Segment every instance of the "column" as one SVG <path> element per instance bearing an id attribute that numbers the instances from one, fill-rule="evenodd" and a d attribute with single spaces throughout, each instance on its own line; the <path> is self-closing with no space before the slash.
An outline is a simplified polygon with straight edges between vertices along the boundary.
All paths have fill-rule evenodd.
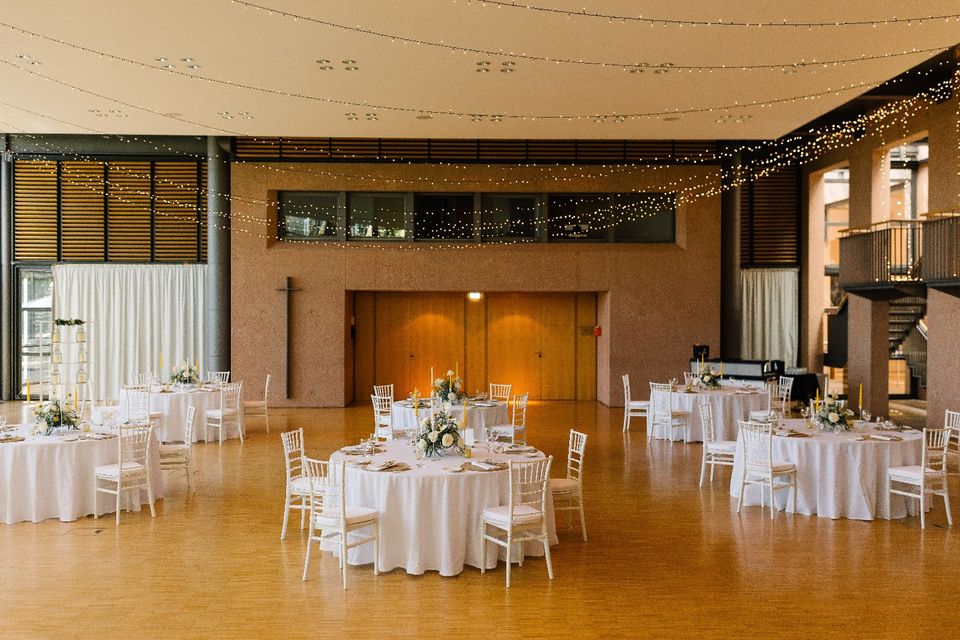
<path id="1" fill-rule="evenodd" d="M 0 400 L 10 400 L 15 393 L 11 383 L 14 377 L 12 356 L 14 335 L 13 328 L 13 315 L 11 306 L 13 290 L 12 275 L 12 240 L 11 236 L 12 224 L 11 188 L 12 174 L 9 153 L 6 148 L 6 137 L 3 136 L 0 161 L 0 379 L 2 383 L 0 390 Z"/>
<path id="2" fill-rule="evenodd" d="M 927 425 L 933 428 L 943 428 L 944 410 L 960 411 L 960 376 L 958 376 L 958 362 L 960 362 L 960 341 L 957 337 L 957 320 L 960 316 L 960 298 L 958 294 L 929 288 L 928 294 L 927 383 Z"/>
<path id="3" fill-rule="evenodd" d="M 207 139 L 207 260 L 205 316 L 205 345 L 204 370 L 209 371 L 225 371 L 231 368 L 230 344 L 231 338 L 231 307 L 230 302 L 231 268 L 230 204 L 229 199 L 230 187 L 229 138 L 211 137 Z"/>
<path id="4" fill-rule="evenodd" d="M 874 415 L 888 416 L 889 332 L 889 303 L 885 301 L 876 301 L 851 294 L 848 298 L 848 407 L 857 412 L 859 385 L 863 384 L 863 405 Z"/>
<path id="5" fill-rule="evenodd" d="M 741 253 L 740 168 L 742 158 L 741 153 L 737 151 L 724 161 L 722 169 L 722 184 L 724 188 L 721 199 L 721 341 L 720 356 L 726 359 L 734 359 L 741 357 L 741 326 L 743 319 L 740 271 Z"/>

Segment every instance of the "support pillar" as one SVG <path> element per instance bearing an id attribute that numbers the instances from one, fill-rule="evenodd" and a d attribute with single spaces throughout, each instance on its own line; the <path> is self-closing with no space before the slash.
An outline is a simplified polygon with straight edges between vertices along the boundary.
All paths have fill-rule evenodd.
<path id="1" fill-rule="evenodd" d="M 927 312 L 928 321 L 927 354 L 927 426 L 934 428 L 943 428 L 945 410 L 960 411 L 960 378 L 957 374 L 957 364 L 960 360 L 960 342 L 957 338 L 957 320 L 960 316 L 960 295 L 929 288 Z"/>
<path id="2" fill-rule="evenodd" d="M 204 370 L 209 371 L 226 371 L 231 369 L 231 276 L 231 265 L 230 182 L 229 139 L 210 136 L 207 141 L 207 264 L 205 301 L 205 324 L 204 329 L 205 341 Z"/>
<path id="3" fill-rule="evenodd" d="M 12 382 L 15 376 L 13 369 L 13 324 L 12 301 L 13 294 L 12 271 L 12 202 L 11 197 L 12 165 L 6 142 L 6 136 L 3 136 L 0 145 L 0 195 L 0 382 L 0 400 L 11 400 L 14 394 Z"/>
<path id="4" fill-rule="evenodd" d="M 855 295 L 849 295 L 848 303 L 848 407 L 856 412 L 858 408 L 859 385 L 863 383 L 863 405 L 874 415 L 888 416 L 889 332 L 889 302 L 872 300 Z"/>
<path id="5" fill-rule="evenodd" d="M 723 164 L 722 182 L 724 189 L 721 199 L 721 334 L 720 356 L 726 359 L 734 359 L 741 357 L 741 326 L 743 319 L 740 266 L 741 262 L 741 246 L 740 175 L 742 156 L 739 151 L 732 154 Z"/>

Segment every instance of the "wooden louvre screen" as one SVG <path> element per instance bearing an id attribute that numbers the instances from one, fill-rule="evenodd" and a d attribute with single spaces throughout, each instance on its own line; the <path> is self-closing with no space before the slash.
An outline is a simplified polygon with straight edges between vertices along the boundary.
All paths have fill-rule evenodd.
<path id="1" fill-rule="evenodd" d="M 16 159 L 14 163 L 14 260 L 19 261 L 58 261 L 201 262 L 205 260 L 205 196 L 200 189 L 205 179 L 205 163 L 192 161 L 89 161 Z"/>
<path id="2" fill-rule="evenodd" d="M 800 241 L 799 190 L 799 167 L 789 166 L 753 180 L 741 188 L 741 264 L 753 266 L 796 266 L 799 262 Z"/>
<path id="3" fill-rule="evenodd" d="M 426 139 L 329 138 L 235 138 L 234 153 L 238 161 L 288 160 L 295 161 L 435 162 L 556 163 L 715 163 L 717 146 L 714 141 L 625 140 Z"/>
<path id="4" fill-rule="evenodd" d="M 56 161 L 27 161 L 15 160 L 14 165 L 14 258 L 19 261 L 41 260 L 46 261 L 58 260 L 58 165 Z"/>

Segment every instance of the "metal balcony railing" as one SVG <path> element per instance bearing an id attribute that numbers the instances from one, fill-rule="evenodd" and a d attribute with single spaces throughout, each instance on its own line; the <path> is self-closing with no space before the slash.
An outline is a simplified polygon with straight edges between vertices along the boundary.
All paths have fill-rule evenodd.
<path id="1" fill-rule="evenodd" d="M 839 285 L 846 290 L 881 288 L 922 282 L 920 270 L 922 250 L 923 225 L 918 220 L 891 220 L 873 224 L 869 227 L 848 229 L 841 232 Z"/>
<path id="2" fill-rule="evenodd" d="M 945 283 L 960 284 L 960 210 L 927 214 L 923 227 L 923 256 L 922 275 L 925 282 L 932 284 L 940 284 Z"/>

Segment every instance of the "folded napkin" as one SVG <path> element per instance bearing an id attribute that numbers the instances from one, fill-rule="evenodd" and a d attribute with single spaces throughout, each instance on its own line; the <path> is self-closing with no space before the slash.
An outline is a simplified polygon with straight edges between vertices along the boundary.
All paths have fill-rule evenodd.
<path id="1" fill-rule="evenodd" d="M 505 452 L 509 454 L 522 453 L 535 452 L 536 448 L 531 446 L 521 445 L 512 445 L 506 448 Z"/>
<path id="2" fill-rule="evenodd" d="M 505 463 L 501 463 L 493 461 L 484 461 L 476 460 L 463 463 L 462 469 L 466 471 L 497 471 L 506 469 L 510 466 Z"/>
<path id="3" fill-rule="evenodd" d="M 92 432 L 81 434 L 80 438 L 86 440 L 103 440 L 112 439 L 118 437 L 114 434 L 100 433 Z"/>
<path id="4" fill-rule="evenodd" d="M 2 435 L 0 438 L 0 443 L 13 442 L 20 442 L 25 440 L 25 437 L 21 436 L 9 435 Z"/>
<path id="5" fill-rule="evenodd" d="M 796 431 L 792 429 L 787 430 L 778 430 L 774 435 L 781 437 L 792 437 L 803 438 L 810 437 L 810 434 Z"/>
<path id="6" fill-rule="evenodd" d="M 366 469 L 370 471 L 383 472 L 387 471 L 394 472 L 405 471 L 410 469 L 409 465 L 401 462 L 390 460 L 382 462 L 368 465 Z"/>
<path id="7" fill-rule="evenodd" d="M 898 436 L 879 434 L 871 434 L 870 437 L 871 439 L 883 441 L 902 441 L 902 438 Z"/>

